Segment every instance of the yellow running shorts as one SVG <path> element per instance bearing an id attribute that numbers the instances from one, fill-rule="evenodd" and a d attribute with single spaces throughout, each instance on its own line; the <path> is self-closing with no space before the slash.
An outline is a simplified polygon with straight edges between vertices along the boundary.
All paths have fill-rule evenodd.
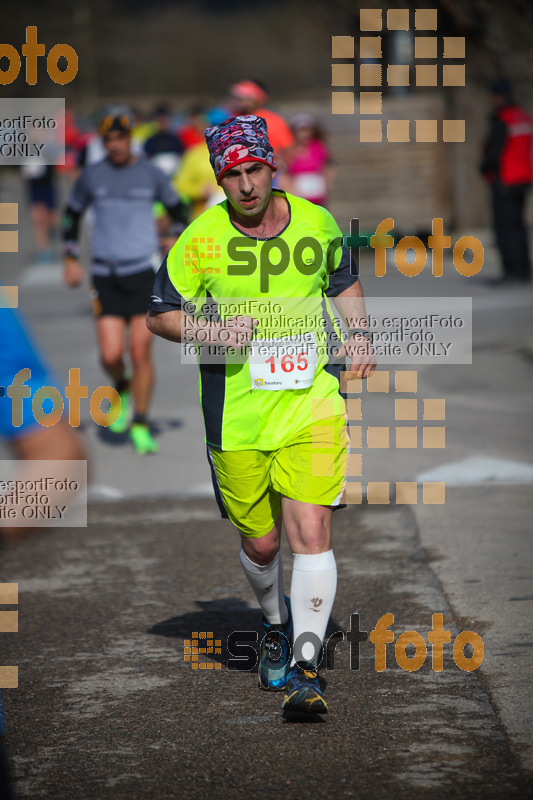
<path id="1" fill-rule="evenodd" d="M 228 517 L 245 536 L 256 538 L 266 535 L 274 526 L 281 510 L 281 497 L 285 496 L 302 502 L 334 507 L 340 505 L 340 499 L 345 483 L 348 442 L 345 417 L 337 417 L 318 421 L 300 431 L 281 448 L 271 451 L 248 450 L 232 451 L 220 451 L 208 448 L 208 457 L 211 465 L 215 493 L 223 516 Z"/>

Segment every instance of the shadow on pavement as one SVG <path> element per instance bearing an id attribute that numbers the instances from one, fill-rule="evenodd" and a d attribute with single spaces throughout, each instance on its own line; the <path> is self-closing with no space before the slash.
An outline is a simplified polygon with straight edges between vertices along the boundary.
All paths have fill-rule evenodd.
<path id="1" fill-rule="evenodd" d="M 131 442 L 128 430 L 122 433 L 114 433 L 104 426 L 98 426 L 97 438 L 103 443 L 115 447 L 122 447 L 126 445 L 131 445 Z M 154 437 L 158 437 L 166 432 L 180 428 L 184 425 L 183 421 L 179 419 L 161 419 L 150 422 L 150 429 Z"/>
<path id="2" fill-rule="evenodd" d="M 261 623 L 262 615 L 259 609 L 249 607 L 247 603 L 237 598 L 209 601 L 195 601 L 200 611 L 191 612 L 156 623 L 147 633 L 170 638 L 178 638 L 190 640 L 194 632 L 200 634 L 199 646 L 204 646 L 205 633 L 213 633 L 213 641 L 221 640 L 220 654 L 208 654 L 208 658 L 227 667 L 230 657 L 243 657 L 245 647 L 251 647 L 258 653 L 260 643 L 263 636 L 263 631 Z M 238 653 L 236 648 L 233 654 L 228 650 L 228 636 L 237 631 L 250 634 L 257 634 L 257 641 L 243 639 L 242 653 Z M 326 638 L 342 630 L 335 620 L 330 619 L 326 633 Z M 319 669 L 322 674 L 325 669 L 326 659 L 322 658 Z M 326 682 L 321 673 L 320 680 L 325 688 Z"/>
<path id="3" fill-rule="evenodd" d="M 107 427 L 99 426 L 97 434 L 98 439 L 105 444 L 115 447 L 120 447 L 131 444 L 128 431 L 119 434 L 111 432 Z"/>

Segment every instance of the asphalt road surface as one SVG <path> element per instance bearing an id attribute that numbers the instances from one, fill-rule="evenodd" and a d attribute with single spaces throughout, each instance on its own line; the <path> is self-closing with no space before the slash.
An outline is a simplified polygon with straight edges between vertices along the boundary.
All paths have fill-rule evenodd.
<path id="1" fill-rule="evenodd" d="M 279 694 L 258 690 L 255 672 L 228 669 L 228 635 L 234 631 L 260 631 L 260 615 L 238 564 L 236 537 L 228 522 L 220 522 L 213 501 L 154 501 L 92 505 L 89 528 L 58 530 L 5 551 L 1 570 L 24 587 L 19 601 L 20 633 L 3 635 L 5 663 L 19 663 L 20 689 L 6 692 L 9 745 L 19 798 L 89 799 L 246 798 L 260 794 L 306 798 L 522 798 L 533 796 L 480 672 L 464 672 L 454 663 L 450 645 L 444 645 L 443 671 L 433 671 L 430 650 L 421 668 L 411 673 L 396 665 L 395 644 L 387 644 L 387 670 L 376 672 L 373 643 L 361 642 L 359 669 L 350 669 L 350 645 L 338 644 L 333 670 L 323 670 L 330 713 L 303 721 L 283 717 Z M 402 631 L 417 630 L 426 641 L 432 614 L 440 611 L 453 640 L 461 630 L 473 630 L 472 621 L 455 617 L 429 564 L 410 508 L 365 506 L 336 513 L 335 549 L 339 571 L 339 587 L 329 632 L 350 629 L 350 614 L 359 613 L 361 631 L 371 631 L 382 614 L 393 613 L 395 642 Z M 195 632 L 212 632 L 221 642 L 221 656 L 199 656 L 223 668 L 195 670 L 184 659 L 184 642 Z M 290 583 L 290 555 L 284 547 L 286 582 Z"/>
<path id="2" fill-rule="evenodd" d="M 361 630 L 370 632 L 383 614 L 394 613 L 393 636 L 412 629 L 427 639 L 433 614 L 442 613 L 453 640 L 462 631 L 476 631 L 486 646 L 482 665 L 473 673 L 459 670 L 446 644 L 443 672 L 432 670 L 430 647 L 421 669 L 409 673 L 396 665 L 395 643 L 387 645 L 387 670 L 375 671 L 373 643 L 361 642 L 359 670 L 350 669 L 349 643 L 338 644 L 334 670 L 323 670 L 330 712 L 317 722 L 298 723 L 281 716 L 279 695 L 258 691 L 253 673 L 228 669 L 227 636 L 234 630 L 260 631 L 260 613 L 239 567 L 235 534 L 216 514 L 205 456 L 195 368 L 180 364 L 179 348 L 159 339 L 154 348 L 158 379 L 151 416 L 161 449 L 157 457 L 136 457 L 126 436 L 114 437 L 95 425 L 82 405 L 82 432 L 90 455 L 91 479 L 88 528 L 51 531 L 0 553 L 0 582 L 19 583 L 19 632 L 0 634 L 0 663 L 19 665 L 19 688 L 4 691 L 9 752 L 18 798 L 116 800 L 219 797 L 237 799 L 260 793 L 303 798 L 528 798 L 533 777 L 531 614 L 533 599 L 532 521 L 533 447 L 533 290 L 528 288 L 489 289 L 483 279 L 498 274 L 497 258 L 488 232 L 479 233 L 485 247 L 485 264 L 478 280 L 461 278 L 447 259 L 441 280 L 424 271 L 416 280 L 403 277 L 389 261 L 386 280 L 373 278 L 371 259 L 362 257 L 363 283 L 367 296 L 396 296 L 400 312 L 407 297 L 473 297 L 473 355 L 471 364 L 428 364 L 418 369 L 418 425 L 422 427 L 422 399 L 445 399 L 445 449 L 363 448 L 364 480 L 418 483 L 418 504 L 362 505 L 336 513 L 334 543 L 340 582 L 329 632 L 350 629 L 350 614 L 359 613 Z M 87 291 L 71 292 L 61 286 L 59 265 L 37 266 L 30 263 L 28 218 L 21 216 L 21 252 L 2 260 L 2 281 L 20 286 L 20 305 L 64 386 L 74 366 L 91 392 L 107 380 L 100 369 Z M 393 366 L 379 366 L 391 371 L 389 393 L 362 393 L 363 421 L 374 426 L 394 426 Z M 213 632 L 223 651 L 205 659 L 223 668 L 195 670 L 184 659 L 184 642 L 194 632 Z M 446 482 L 445 504 L 423 504 L 420 484 L 427 480 Z M 20 186 L 3 186 L 1 201 L 21 202 Z M 290 585 L 290 556 L 285 550 L 286 587 Z"/>

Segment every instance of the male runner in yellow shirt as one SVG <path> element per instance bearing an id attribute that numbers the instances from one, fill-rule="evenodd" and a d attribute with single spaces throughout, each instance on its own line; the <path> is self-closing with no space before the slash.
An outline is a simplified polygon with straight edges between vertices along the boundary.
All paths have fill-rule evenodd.
<path id="1" fill-rule="evenodd" d="M 147 323 L 151 331 L 170 340 L 200 343 L 200 393 L 216 496 L 223 514 L 231 519 L 241 533 L 240 563 L 263 611 L 265 634 L 260 651 L 259 685 L 266 690 L 285 690 L 284 710 L 325 713 L 327 707 L 317 676 L 318 656 L 335 597 L 337 574 L 331 542 L 332 510 L 340 505 L 344 485 L 348 442 L 345 429 L 345 404 L 338 388 L 343 355 L 352 357 L 351 373 L 365 378 L 376 369 L 361 287 L 336 222 L 325 209 L 271 187 L 275 164 L 264 119 L 251 115 L 234 118 L 206 131 L 211 163 L 228 200 L 201 214 L 180 238 L 157 273 Z M 294 558 L 290 603 L 284 596 L 282 566 L 279 550 L 283 523 Z M 343 345 L 329 297 L 348 323 L 350 339 Z M 295 641 L 291 666 L 288 657 L 291 638 Z M 318 467 L 314 457 L 317 452 L 324 456 Z"/>

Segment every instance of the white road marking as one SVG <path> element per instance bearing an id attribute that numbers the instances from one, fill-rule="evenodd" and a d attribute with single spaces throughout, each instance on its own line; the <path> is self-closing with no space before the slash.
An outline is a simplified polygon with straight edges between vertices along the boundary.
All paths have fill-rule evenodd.
<path id="1" fill-rule="evenodd" d="M 34 265 L 24 270 L 19 284 L 24 287 L 35 286 L 49 286 L 62 285 L 62 275 L 63 269 L 61 263 L 54 263 L 46 265 Z"/>
<path id="2" fill-rule="evenodd" d="M 533 465 L 525 463 L 481 456 L 476 456 L 461 461 L 439 466 L 418 475 L 416 479 L 419 484 L 425 482 L 437 482 L 444 481 L 447 486 L 471 486 L 491 483 L 528 484 L 533 483 Z"/>
<path id="3" fill-rule="evenodd" d="M 88 502 L 94 502 L 104 500 L 114 500 L 123 499 L 125 496 L 124 492 L 114 487 L 103 485 L 93 485 L 88 488 L 87 496 Z"/>

